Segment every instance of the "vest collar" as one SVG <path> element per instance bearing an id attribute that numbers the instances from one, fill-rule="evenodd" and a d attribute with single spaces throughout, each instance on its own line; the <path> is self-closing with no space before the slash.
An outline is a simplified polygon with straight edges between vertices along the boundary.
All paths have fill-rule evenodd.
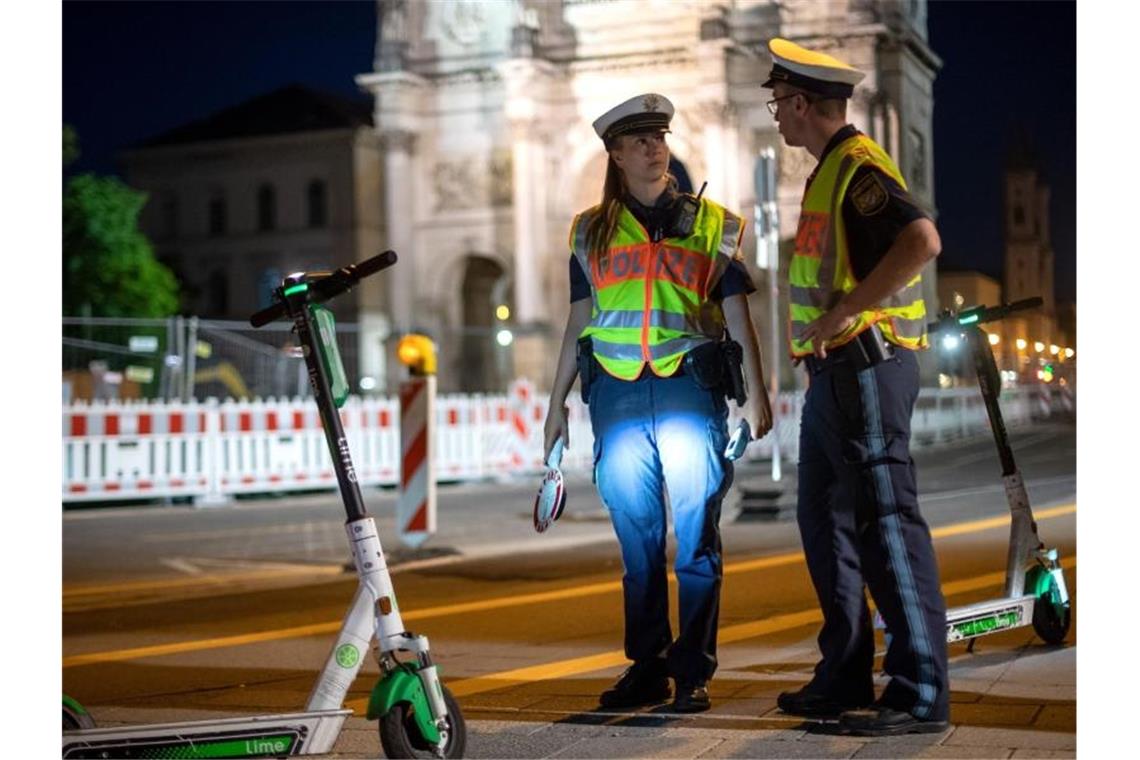
<path id="1" fill-rule="evenodd" d="M 835 132 L 826 145 L 815 168 L 810 175 L 807 181 L 807 185 L 809 185 L 828 156 L 839 145 L 846 140 L 861 133 L 853 124 L 847 124 Z"/>

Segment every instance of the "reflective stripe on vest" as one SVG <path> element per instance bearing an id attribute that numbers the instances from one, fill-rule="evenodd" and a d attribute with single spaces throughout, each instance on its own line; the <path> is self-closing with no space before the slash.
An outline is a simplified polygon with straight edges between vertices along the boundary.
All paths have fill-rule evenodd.
<path id="1" fill-rule="evenodd" d="M 718 303 L 708 301 L 708 296 L 738 252 L 744 220 L 702 197 L 691 236 L 683 238 L 669 238 L 653 243 L 638 220 L 623 206 L 607 251 L 605 267 L 588 253 L 585 236 L 590 220 L 601 210 L 598 206 L 576 217 L 570 231 L 571 248 L 590 284 L 593 304 L 591 321 L 579 337 L 591 337 L 595 358 L 606 371 L 620 379 L 637 379 L 647 362 L 654 373 L 662 377 L 674 374 L 686 352 L 708 341 L 720 339 L 724 329 L 724 316 Z"/>
<path id="2" fill-rule="evenodd" d="M 804 196 L 789 273 L 789 318 L 790 352 L 792 356 L 804 356 L 813 353 L 812 341 L 801 339 L 805 327 L 835 305 L 843 295 L 853 290 L 858 283 L 851 268 L 841 204 L 848 187 L 857 170 L 866 164 L 884 172 L 906 190 L 906 183 L 896 165 L 876 143 L 864 135 L 858 133 L 834 148 L 819 167 Z M 827 342 L 829 347 L 844 345 L 873 324 L 877 323 L 888 341 L 912 350 L 928 346 L 926 331 L 926 313 L 920 274 L 876 308 L 861 312 L 847 330 Z"/>

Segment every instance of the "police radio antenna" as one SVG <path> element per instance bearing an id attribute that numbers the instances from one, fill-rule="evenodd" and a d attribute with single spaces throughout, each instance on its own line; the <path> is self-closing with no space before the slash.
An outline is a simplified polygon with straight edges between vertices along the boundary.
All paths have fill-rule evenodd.
<path id="1" fill-rule="evenodd" d="M 702 196 L 704 191 L 707 186 L 707 181 L 703 182 L 698 193 L 696 197 L 698 202 Z"/>

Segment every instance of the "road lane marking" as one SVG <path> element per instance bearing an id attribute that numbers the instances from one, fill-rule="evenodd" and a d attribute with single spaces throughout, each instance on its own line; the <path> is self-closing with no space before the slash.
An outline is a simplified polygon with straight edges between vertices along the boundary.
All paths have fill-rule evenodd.
<path id="1" fill-rule="evenodd" d="M 467 678 L 448 683 L 448 689 L 458 698 L 507 688 L 531 682 L 569 677 L 628 664 L 623 649 L 608 652 Z M 822 613 L 817 608 L 777 616 L 757 621 L 724 627 L 718 633 L 718 646 L 794 629 L 822 622 Z M 960 594 L 1004 585 L 1006 572 L 1001 571 L 942 584 L 943 596 L 950 597 Z M 367 710 L 368 698 L 346 701 L 345 706 L 360 714 Z M 1064 561 L 1065 569 L 1071 571 L 1076 568 L 1076 556 Z"/>
<path id="2" fill-rule="evenodd" d="M 65 603 L 71 600 L 93 596 L 190 587 L 194 588 L 207 586 L 211 584 L 232 584 L 237 582 L 303 575 L 339 575 L 344 573 L 343 565 L 282 565 L 266 569 L 232 573 L 217 573 L 196 575 L 191 578 L 184 577 L 134 581 L 119 583 L 75 586 L 64 590 L 63 597 Z"/>
<path id="3" fill-rule="evenodd" d="M 69 667 L 158 656 L 324 634 L 339 631 L 341 625 L 339 621 L 314 624 L 270 631 L 102 652 L 96 652 L 63 657 L 63 668 Z M 400 612 L 404 621 L 411 621 L 507 608 L 620 591 L 621 580 L 556 590 Z M 727 564 L 723 571 L 727 575 L 801 562 L 804 558 L 803 552 L 791 552 Z M 947 537 L 1004 526 L 1009 523 L 1009 515 L 944 526 L 931 530 L 933 538 Z M 1076 513 L 1076 504 L 1069 504 L 1042 510 L 1034 516 L 1038 522 Z M 771 621 L 760 621 L 743 625 L 755 625 Z"/>
<path id="4" fill-rule="evenodd" d="M 611 652 L 506 671 L 451 682 L 447 686 L 457 698 L 509 687 L 529 682 L 573 676 L 629 663 L 622 649 Z M 728 626 L 720 629 L 717 636 L 718 646 L 746 640 L 822 622 L 822 613 L 817 608 L 776 616 L 762 620 Z M 1006 572 L 1002 571 L 947 583 L 942 586 L 944 596 L 949 597 L 964 593 L 1004 585 Z M 359 711 L 367 709 L 367 699 L 345 703 L 347 707 Z M 1073 570 L 1076 566 L 1076 556 L 1064 563 L 1066 570 Z"/>

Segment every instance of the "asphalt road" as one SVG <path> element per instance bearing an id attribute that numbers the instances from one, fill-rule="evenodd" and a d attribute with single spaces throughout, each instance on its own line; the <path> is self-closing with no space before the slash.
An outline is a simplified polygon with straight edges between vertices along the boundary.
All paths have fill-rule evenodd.
<path id="1" fill-rule="evenodd" d="M 337 501 L 326 494 L 281 500 L 241 502 L 223 509 L 137 508 L 69 513 L 64 517 L 63 689 L 86 704 L 102 724 L 297 710 L 302 706 L 354 589 L 355 579 L 342 571 L 346 552 Z M 529 513 L 536 483 L 483 484 L 445 488 L 440 493 L 440 530 L 431 552 L 392 551 L 396 589 L 407 625 L 431 638 L 433 652 L 469 720 L 553 721 L 594 711 L 597 696 L 623 668 L 620 560 L 611 529 L 587 479 L 571 478 L 567 519 L 542 536 L 533 533 Z M 810 678 L 818 613 L 794 525 L 787 510 L 776 520 L 751 519 L 735 497 L 726 503 L 722 525 L 727 564 L 720 622 L 720 667 L 711 687 L 715 709 L 702 720 L 743 721 L 751 727 L 786 727 L 773 712 L 774 693 Z M 918 454 L 923 510 L 934 532 L 948 604 L 955 606 L 1000 595 L 1008 536 L 1008 512 L 992 442 L 981 440 Z M 1051 426 L 1014 433 L 1014 445 L 1046 545 L 1059 548 L 1074 599 L 1076 588 L 1075 428 Z M 1025 629 L 981 639 L 981 656 L 998 658 L 1025 645 Z M 392 548 L 392 493 L 375 491 L 367 496 L 385 542 Z M 376 663 L 368 663 L 351 691 L 349 705 L 360 709 L 376 675 Z M 756 491 L 771 487 L 760 464 L 738 473 L 738 482 Z M 795 478 L 776 491 L 772 504 L 792 504 Z M 988 713 L 955 707 L 957 721 L 965 714 L 984 722 Z M 953 646 L 951 658 L 966 656 L 962 645 Z M 958 693 L 954 702 L 970 703 L 969 695 Z"/>

